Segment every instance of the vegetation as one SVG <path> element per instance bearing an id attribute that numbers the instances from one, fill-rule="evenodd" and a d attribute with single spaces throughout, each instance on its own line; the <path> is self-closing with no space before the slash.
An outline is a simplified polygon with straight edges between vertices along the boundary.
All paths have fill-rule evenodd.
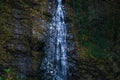
<path id="1" fill-rule="evenodd" d="M 119 53 L 120 51 L 119 43 L 120 43 L 119 35 L 120 37 L 119 30 L 120 32 L 119 21 L 120 20 L 119 17 L 120 9 L 119 2 L 118 0 L 114 1 L 102 0 L 78 0 L 74 1 L 70 0 L 68 3 L 71 9 L 70 9 L 68 14 L 71 16 L 72 16 L 73 22 L 73 32 L 78 36 L 74 36 L 76 37 L 77 45 L 79 45 L 79 48 L 78 46 L 81 55 L 81 59 L 83 59 L 85 60 L 87 64 L 92 64 L 94 63 L 90 60 L 93 60 L 95 64 L 102 72 L 108 80 L 119 80 L 120 76 L 119 59 L 117 56 L 119 56 L 120 57 Z M 87 63 L 87 60 L 91 62 Z M 74 12 L 75 13 L 70 13 L 70 12 Z M 113 59 L 116 58 L 116 60 Z"/>

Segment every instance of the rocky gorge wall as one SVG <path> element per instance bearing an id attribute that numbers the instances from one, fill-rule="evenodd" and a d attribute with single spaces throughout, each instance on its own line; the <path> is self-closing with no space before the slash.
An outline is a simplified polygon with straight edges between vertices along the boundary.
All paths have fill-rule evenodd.
<path id="1" fill-rule="evenodd" d="M 76 76 L 78 77 L 78 80 L 119 80 L 119 75 L 120 71 L 119 64 L 119 53 L 120 49 L 119 44 L 115 44 L 120 42 L 118 37 L 120 36 L 119 31 L 120 30 L 119 25 L 119 10 L 120 8 L 118 3 L 120 2 L 117 0 L 116 1 L 110 0 L 75 0 L 77 1 L 69 0 L 65 0 L 66 3 L 69 21 L 71 21 L 71 24 L 72 32 L 74 35 L 74 41 L 77 45 L 77 48 L 80 54 L 80 59 L 78 62 L 79 70 L 76 72 L 79 72 L 80 76 Z"/>
<path id="2" fill-rule="evenodd" d="M 22 75 L 23 78 L 36 77 L 36 79 L 39 75 L 37 74 L 39 73 L 38 71 L 40 64 L 40 55 L 44 52 L 43 48 L 44 46 L 45 28 L 46 30 L 45 24 L 46 26 L 46 21 L 48 18 L 49 17 L 45 14 L 47 10 L 48 6 L 48 2 L 47 0 L 41 1 L 42 0 L 31 1 L 23 0 L 25 1 L 20 0 L 22 1 L 10 0 L 12 1 L 0 1 L 1 6 L 0 7 L 1 16 L 0 29 L 1 33 L 0 34 L 0 51 L 1 49 L 0 56 L 0 77 L 6 78 L 7 79 L 12 78 L 10 79 L 17 78 L 19 79 Z M 8 74 L 7 72 L 6 70 L 8 70 Z M 9 76 L 6 75 L 10 74 L 9 75 Z"/>
<path id="3" fill-rule="evenodd" d="M 105 0 L 75 0 L 77 1 L 69 0 L 63 0 L 63 3 L 65 6 L 66 15 L 65 13 L 65 20 L 67 27 L 68 33 L 67 37 L 69 57 L 69 61 L 75 64 L 76 68 L 71 65 L 70 71 L 73 72 L 72 76 L 75 76 L 70 79 L 77 80 L 119 80 L 119 75 L 120 71 L 119 66 L 119 33 L 119 7 L 118 5 L 119 1 L 117 0 L 116 1 L 110 0 L 111 1 Z M 12 80 L 12 79 L 19 80 L 23 78 L 27 79 L 28 80 L 33 80 L 31 79 L 39 80 L 41 75 L 40 76 L 41 72 L 39 70 L 41 61 L 44 55 L 44 48 L 47 34 L 46 33 L 47 28 L 50 21 L 52 17 L 52 13 L 54 12 L 54 9 L 56 1 L 50 0 L 0 0 L 0 55 L 0 78 Z M 76 57 L 77 54 L 77 59 Z"/>
<path id="4" fill-rule="evenodd" d="M 29 0 L 31 1 L 24 0 L 18 1 L 20 0 L 13 0 L 9 1 L 0 1 L 1 6 L 0 7 L 1 10 L 0 11 L 1 15 L 0 20 L 1 18 L 0 27 L 0 32 L 1 30 L 0 37 L 0 51 L 1 49 L 0 56 L 0 79 L 1 77 L 4 79 L 14 79 L 18 80 L 21 78 L 29 80 L 32 79 L 40 79 L 40 74 L 39 69 L 41 62 L 42 58 L 44 55 L 44 48 L 47 34 L 46 33 L 47 28 L 49 27 L 48 25 L 50 21 L 52 18 L 52 13 L 54 12 L 54 8 L 56 1 L 50 0 L 33 0 L 35 1 Z M 67 15 L 66 17 L 66 21 L 68 28 L 68 33 L 67 37 L 68 41 L 68 51 L 70 54 L 71 55 L 75 53 L 76 53 L 74 41 L 73 43 L 73 37 L 72 32 L 70 26 L 69 19 L 67 22 Z M 71 56 L 68 58 L 74 57 L 75 59 L 75 56 Z M 62 2 L 65 3 L 65 1 Z M 72 61 L 72 59 L 69 60 Z"/>

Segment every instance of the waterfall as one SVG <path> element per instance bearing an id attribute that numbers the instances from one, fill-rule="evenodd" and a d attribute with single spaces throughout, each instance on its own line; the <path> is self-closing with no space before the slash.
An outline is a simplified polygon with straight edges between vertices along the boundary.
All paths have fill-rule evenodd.
<path id="1" fill-rule="evenodd" d="M 45 56 L 42 63 L 41 68 L 41 69 L 43 73 L 44 78 L 41 80 L 67 80 L 68 70 L 67 52 L 67 42 L 66 37 L 67 33 L 66 26 L 64 19 L 64 6 L 62 4 L 62 0 L 57 0 L 58 4 L 57 3 L 57 7 L 54 14 L 53 13 L 53 17 L 51 23 L 49 24 L 49 28 L 47 34 L 48 32 L 47 38 L 45 52 Z"/>

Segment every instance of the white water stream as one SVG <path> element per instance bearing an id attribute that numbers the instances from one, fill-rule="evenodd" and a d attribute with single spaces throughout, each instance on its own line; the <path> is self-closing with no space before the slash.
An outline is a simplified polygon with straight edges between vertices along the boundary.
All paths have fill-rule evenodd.
<path id="1" fill-rule="evenodd" d="M 63 7 L 64 7 L 62 4 L 62 0 L 57 0 L 58 2 L 57 8 L 55 13 L 50 24 L 48 32 L 49 37 L 46 43 L 46 55 L 42 63 L 42 68 L 44 71 L 44 76 L 46 76 L 46 79 L 43 80 L 67 80 L 67 73 L 68 75 L 67 67 L 68 69 L 67 63 L 68 65 L 67 58 L 67 42 L 66 37 L 67 33 L 66 26 L 64 19 L 64 11 Z"/>

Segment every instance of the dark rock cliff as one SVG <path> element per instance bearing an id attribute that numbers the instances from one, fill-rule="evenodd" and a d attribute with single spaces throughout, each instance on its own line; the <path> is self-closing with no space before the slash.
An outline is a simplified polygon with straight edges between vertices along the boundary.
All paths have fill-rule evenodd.
<path id="1" fill-rule="evenodd" d="M 49 17 L 45 15 L 45 12 L 48 16 L 47 12 L 48 6 L 48 1 L 40 1 L 42 0 L 30 1 L 28 2 L 27 0 L 23 1 L 15 0 L 11 0 L 13 1 L 0 1 L 1 6 L 0 7 L 1 18 L 0 27 L 1 32 L 0 35 L 1 36 L 0 41 L 1 39 L 0 48 L 1 52 L 0 53 L 0 65 L 1 69 L 0 73 L 3 78 L 6 74 L 4 70 L 6 69 L 10 69 L 11 71 L 11 73 L 9 77 L 4 77 L 7 78 L 14 78 L 14 76 L 20 76 L 20 75 L 26 78 L 26 79 L 32 77 L 37 78 L 38 76 L 38 71 L 40 64 L 40 56 L 44 51 L 43 47 L 45 46 L 44 43 L 46 26 L 46 21 Z"/>

